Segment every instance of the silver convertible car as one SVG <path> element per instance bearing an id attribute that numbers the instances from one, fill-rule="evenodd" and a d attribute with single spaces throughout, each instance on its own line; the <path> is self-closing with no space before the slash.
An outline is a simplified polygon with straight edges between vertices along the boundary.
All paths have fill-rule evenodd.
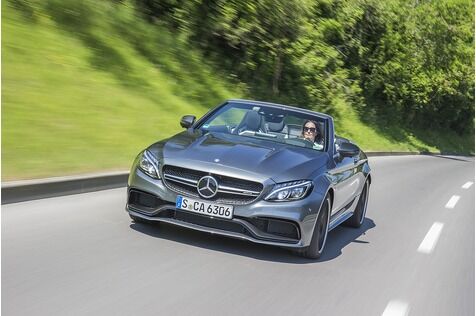
<path id="1" fill-rule="evenodd" d="M 133 163 L 128 182 L 126 210 L 134 222 L 162 222 L 220 235 L 291 249 L 302 256 L 315 259 L 320 257 L 324 249 L 328 232 L 343 222 L 352 227 L 359 227 L 365 218 L 371 178 L 367 156 L 355 144 L 334 134 L 334 125 L 332 117 L 312 111 L 278 104 L 241 100 L 230 100 L 213 109 L 196 121 L 194 116 L 187 115 L 182 118 L 180 124 L 185 130 L 172 137 L 153 144 L 139 154 Z"/>

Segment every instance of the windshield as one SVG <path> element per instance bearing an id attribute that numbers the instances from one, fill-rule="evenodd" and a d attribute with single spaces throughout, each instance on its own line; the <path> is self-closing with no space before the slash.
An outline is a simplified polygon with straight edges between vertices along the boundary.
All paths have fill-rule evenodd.
<path id="1" fill-rule="evenodd" d="M 326 141 L 325 128 L 325 120 L 317 116 L 311 115 L 290 109 L 261 105 L 234 103 L 227 103 L 202 123 L 198 128 L 204 132 L 215 132 L 232 134 L 244 137 L 258 139 L 264 139 L 294 146 L 308 148 L 323 152 Z"/>

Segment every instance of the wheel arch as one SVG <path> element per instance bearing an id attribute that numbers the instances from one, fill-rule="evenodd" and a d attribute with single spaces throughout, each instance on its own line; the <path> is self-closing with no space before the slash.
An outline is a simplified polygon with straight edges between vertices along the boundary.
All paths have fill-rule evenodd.
<path id="1" fill-rule="evenodd" d="M 334 196 L 334 189 L 330 186 L 329 186 L 326 191 L 326 193 L 321 197 L 323 197 L 319 206 L 318 212 L 316 213 L 316 217 L 314 223 L 314 229 L 317 222 L 317 219 L 319 215 L 321 208 L 322 210 L 323 203 L 325 203 L 325 201 L 328 194 L 330 198 L 330 207 L 329 212 L 332 213 L 333 200 Z M 330 217 L 330 214 L 329 215 Z"/>

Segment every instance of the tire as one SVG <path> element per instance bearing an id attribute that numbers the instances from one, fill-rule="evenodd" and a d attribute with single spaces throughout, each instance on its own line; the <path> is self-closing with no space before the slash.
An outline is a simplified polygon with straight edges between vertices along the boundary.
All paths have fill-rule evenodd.
<path id="1" fill-rule="evenodd" d="M 359 228 L 362 224 L 365 218 L 366 211 L 368 202 L 369 190 L 369 183 L 368 179 L 365 183 L 359 198 L 359 200 L 352 216 L 345 223 L 345 225 L 351 227 L 355 228 Z"/>
<path id="2" fill-rule="evenodd" d="M 148 221 L 142 218 L 129 214 L 130 217 L 133 222 L 138 223 L 148 223 Z"/>
<path id="3" fill-rule="evenodd" d="M 330 197 L 328 194 L 322 204 L 317 217 L 316 223 L 312 237 L 310 245 L 299 252 L 300 255 L 306 258 L 313 259 L 318 259 L 322 255 L 325 245 L 328 233 L 329 221 L 330 217 L 331 203 Z"/>

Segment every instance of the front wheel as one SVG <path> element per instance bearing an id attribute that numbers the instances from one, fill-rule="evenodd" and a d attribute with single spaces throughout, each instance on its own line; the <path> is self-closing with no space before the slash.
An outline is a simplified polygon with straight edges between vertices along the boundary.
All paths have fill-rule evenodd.
<path id="1" fill-rule="evenodd" d="M 322 204 L 321 208 L 319 211 L 311 241 L 310 245 L 301 251 L 300 254 L 304 257 L 311 259 L 318 259 L 322 255 L 325 245 L 328 233 L 329 219 L 329 215 L 331 208 L 331 202 L 328 194 Z"/>

